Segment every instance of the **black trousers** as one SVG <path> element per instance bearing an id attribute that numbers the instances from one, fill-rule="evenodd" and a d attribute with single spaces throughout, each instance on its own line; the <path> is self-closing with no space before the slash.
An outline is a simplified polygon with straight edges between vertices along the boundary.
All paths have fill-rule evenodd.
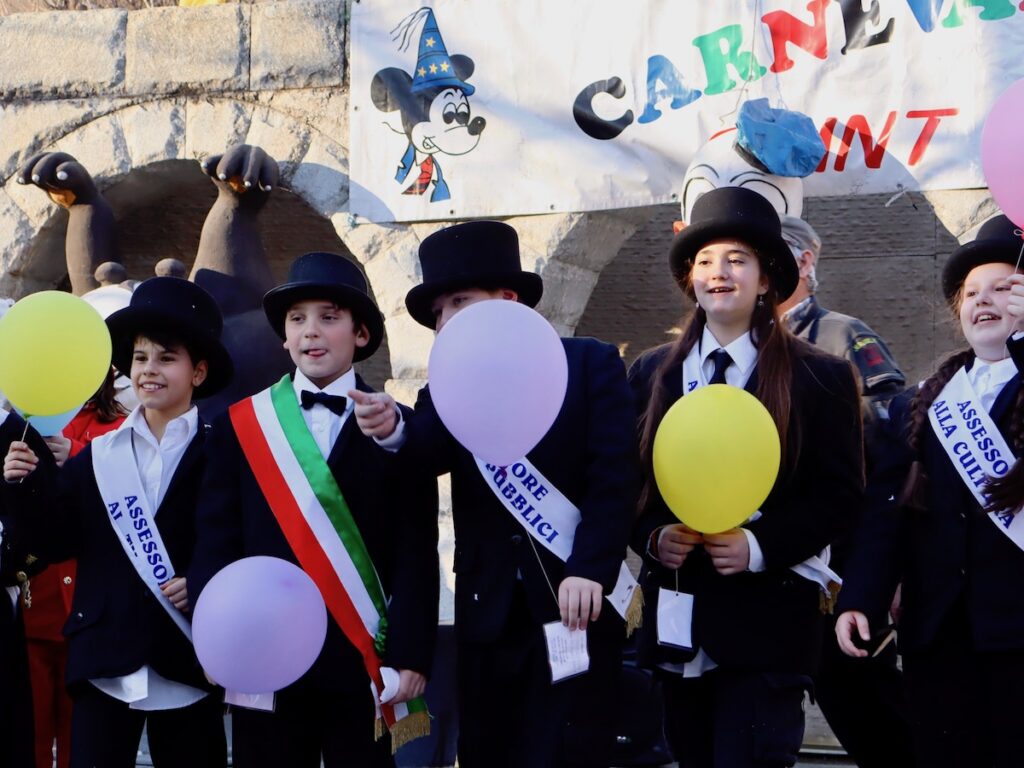
<path id="1" fill-rule="evenodd" d="M 804 728 L 803 699 L 811 680 L 806 676 L 760 673 L 717 668 L 698 678 L 685 679 L 678 675 L 661 673 L 666 708 L 666 734 L 680 768 L 773 768 L 795 765 L 803 738 Z"/>
<path id="2" fill-rule="evenodd" d="M 0 586 L 0 766 L 7 768 L 34 768 L 32 701 L 24 633 L 20 611 L 17 611 L 5 589 Z"/>
<path id="3" fill-rule="evenodd" d="M 289 689 L 278 692 L 275 709 L 273 713 L 232 707 L 232 731 L 233 765 L 238 768 L 319 768 L 322 759 L 325 768 L 394 768 L 389 735 L 374 741 L 375 709 L 368 679 L 366 689 L 358 694 Z"/>
<path id="4" fill-rule="evenodd" d="M 957 609 L 946 621 L 933 646 L 926 651 L 903 652 L 904 676 L 911 709 L 911 719 L 918 765 L 924 768 L 989 768 L 1019 768 L 1024 762 L 1024 729 L 1020 724 L 1021 703 L 1024 690 L 1024 650 L 984 653 L 973 650 L 965 610 Z"/>
<path id="5" fill-rule="evenodd" d="M 603 768 L 611 758 L 618 683 L 625 632 L 623 623 L 606 601 L 599 620 L 588 627 L 589 671 L 580 676 L 552 684 L 543 630 L 533 619 L 527 607 L 523 587 L 519 583 L 503 636 L 493 643 L 458 643 L 457 656 L 460 722 L 458 756 L 460 768 L 553 768 L 559 766 L 584 766 Z"/>
<path id="6" fill-rule="evenodd" d="M 821 664 L 815 682 L 815 698 L 833 732 L 859 768 L 905 768 L 914 764 L 914 756 L 907 699 L 902 674 L 897 666 L 896 645 L 891 644 L 875 659 L 855 659 L 847 656 L 839 649 L 832 621 L 826 623 L 823 640 Z"/>
<path id="7" fill-rule="evenodd" d="M 71 748 L 71 768 L 135 768 L 138 749 L 144 725 L 147 729 L 150 752 L 155 768 L 225 768 L 227 761 L 222 702 L 217 694 L 211 694 L 191 706 L 169 710 L 143 711 L 130 709 L 129 705 L 107 695 L 88 682 L 72 686 L 71 693 L 73 702 Z"/>

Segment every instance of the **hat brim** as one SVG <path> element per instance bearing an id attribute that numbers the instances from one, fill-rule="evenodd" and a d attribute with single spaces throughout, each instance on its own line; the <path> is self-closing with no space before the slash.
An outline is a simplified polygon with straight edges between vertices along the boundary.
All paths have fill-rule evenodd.
<path id="1" fill-rule="evenodd" d="M 415 321 L 432 330 L 436 330 L 436 321 L 432 309 L 432 303 L 440 295 L 471 287 L 500 288 L 517 291 L 519 302 L 533 309 L 538 304 L 543 293 L 543 279 L 533 272 L 521 271 L 517 273 L 484 274 L 470 276 L 454 276 L 448 279 L 417 285 L 406 294 L 406 308 Z"/>
<path id="2" fill-rule="evenodd" d="M 197 400 L 214 395 L 230 383 L 234 368 L 230 355 L 220 341 L 202 329 L 182 320 L 179 316 L 170 316 L 165 313 L 143 307 L 128 307 L 112 313 L 106 320 L 112 343 L 112 364 L 125 376 L 130 376 L 135 339 L 139 333 L 149 330 L 160 330 L 180 339 L 194 349 L 201 359 L 207 362 L 207 375 L 205 380 L 193 390 L 193 399 Z"/>
<path id="3" fill-rule="evenodd" d="M 264 311 L 275 332 L 280 338 L 285 339 L 285 317 L 288 309 L 297 302 L 316 299 L 332 301 L 340 307 L 356 311 L 368 330 L 369 342 L 362 347 L 356 347 L 353 356 L 353 362 L 359 362 L 368 358 L 379 348 L 384 336 L 384 323 L 382 314 L 374 302 L 364 293 L 354 288 L 334 283 L 323 283 L 295 282 L 282 285 L 271 289 L 263 298 Z"/>
<path id="4" fill-rule="evenodd" d="M 976 267 L 989 263 L 1005 263 L 1016 266 L 1022 248 L 1015 243 L 1002 240 L 985 239 L 969 242 L 956 249 L 944 265 L 942 275 L 942 288 L 947 301 L 952 303 L 969 273 Z"/>
<path id="5" fill-rule="evenodd" d="M 673 275 L 681 285 L 685 282 L 696 254 L 708 243 L 720 239 L 734 239 L 746 243 L 756 251 L 780 302 L 789 298 L 795 290 L 799 281 L 799 269 L 788 245 L 778 231 L 758 227 L 745 223 L 737 223 L 736 219 L 722 218 L 703 221 L 686 227 L 675 237 L 670 248 L 670 266 Z"/>

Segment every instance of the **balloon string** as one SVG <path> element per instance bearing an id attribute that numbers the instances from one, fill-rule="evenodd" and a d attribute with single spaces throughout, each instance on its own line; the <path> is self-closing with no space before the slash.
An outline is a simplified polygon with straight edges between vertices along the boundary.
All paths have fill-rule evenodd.
<path id="1" fill-rule="evenodd" d="M 27 431 L 29 427 L 29 423 L 26 416 L 25 424 L 21 438 L 21 442 L 25 441 L 27 435 Z M 23 484 L 24 480 L 27 475 L 25 475 L 18 480 L 18 484 Z"/>
<path id="2" fill-rule="evenodd" d="M 1017 260 L 1014 271 L 1015 273 L 1020 271 L 1020 266 L 1022 258 L 1024 255 L 1024 230 L 1019 229 L 1015 229 L 1014 234 L 1022 239 L 1022 245 Z"/>
<path id="3" fill-rule="evenodd" d="M 550 591 L 557 607 L 561 610 L 557 595 L 554 589 L 551 581 L 541 560 L 532 536 L 527 534 L 526 538 L 528 539 L 539 566 L 544 576 Z"/>

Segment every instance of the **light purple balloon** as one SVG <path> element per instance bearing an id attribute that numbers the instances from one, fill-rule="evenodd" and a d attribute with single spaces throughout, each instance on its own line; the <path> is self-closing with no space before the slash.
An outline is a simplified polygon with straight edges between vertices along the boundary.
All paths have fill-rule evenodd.
<path id="1" fill-rule="evenodd" d="M 555 330 L 541 315 L 523 304 L 506 300 L 489 300 L 472 304 L 452 317 L 437 336 L 429 359 L 429 383 L 433 403 L 440 418 L 456 440 L 477 457 L 493 464 L 505 466 L 523 458 L 546 434 L 560 411 L 566 393 L 568 370 L 564 347 Z"/>
<path id="2" fill-rule="evenodd" d="M 219 571 L 206 585 L 195 606 L 192 619 L 193 641 L 198 658 L 205 671 L 219 684 L 230 690 L 251 694 L 277 691 L 298 680 L 317 659 L 326 637 L 327 611 L 319 589 L 302 569 L 284 560 L 265 556 L 255 556 L 238 560 Z"/>
<path id="3" fill-rule="evenodd" d="M 981 140 L 981 156 L 984 175 L 992 196 L 1004 214 L 1015 224 L 1024 227 L 1024 166 L 1024 145 L 1021 140 L 1021 130 L 1024 125 L 1024 78 L 1012 84 L 994 103 L 984 123 Z"/>

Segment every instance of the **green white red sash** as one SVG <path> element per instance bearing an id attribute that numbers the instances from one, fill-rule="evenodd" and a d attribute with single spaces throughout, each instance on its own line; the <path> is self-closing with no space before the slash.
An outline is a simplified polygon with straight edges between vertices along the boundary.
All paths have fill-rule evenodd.
<path id="1" fill-rule="evenodd" d="M 964 367 L 960 367 L 929 408 L 929 418 L 933 431 L 965 485 L 983 508 L 987 503 L 985 488 L 989 480 L 1005 476 L 1016 460 L 1012 450 L 988 412 L 983 408 Z M 990 521 L 1019 548 L 1024 550 L 1024 516 L 1014 510 L 987 513 Z"/>
<path id="2" fill-rule="evenodd" d="M 575 533 L 582 518 L 580 510 L 551 483 L 528 459 L 524 458 L 506 467 L 499 467 L 474 457 L 475 462 L 487 485 L 501 503 L 523 527 L 532 538 L 564 562 L 568 561 L 573 549 Z M 643 593 L 624 560 L 620 565 L 619 573 L 614 590 L 605 597 L 625 622 L 628 637 L 640 625 L 643 605 Z"/>
<path id="3" fill-rule="evenodd" d="M 192 642 L 191 624 L 163 593 L 160 587 L 175 576 L 174 567 L 155 521 L 156 510 L 150 508 L 136 462 L 132 442 L 132 429 L 128 426 L 97 437 L 91 444 L 93 471 L 101 498 L 108 512 L 108 518 L 127 557 L 140 578 L 187 639 Z"/>
<path id="4" fill-rule="evenodd" d="M 385 688 L 381 658 L 385 644 L 387 601 L 364 542 L 334 476 L 318 448 L 303 418 L 288 375 L 271 387 L 230 407 L 229 414 L 244 454 L 271 509 L 300 564 L 317 585 L 334 620 L 362 656 L 378 704 L 377 736 L 382 735 L 385 724 L 391 733 L 393 751 L 410 740 L 429 733 L 429 716 L 422 698 L 393 706 L 380 701 L 380 694 Z"/>

